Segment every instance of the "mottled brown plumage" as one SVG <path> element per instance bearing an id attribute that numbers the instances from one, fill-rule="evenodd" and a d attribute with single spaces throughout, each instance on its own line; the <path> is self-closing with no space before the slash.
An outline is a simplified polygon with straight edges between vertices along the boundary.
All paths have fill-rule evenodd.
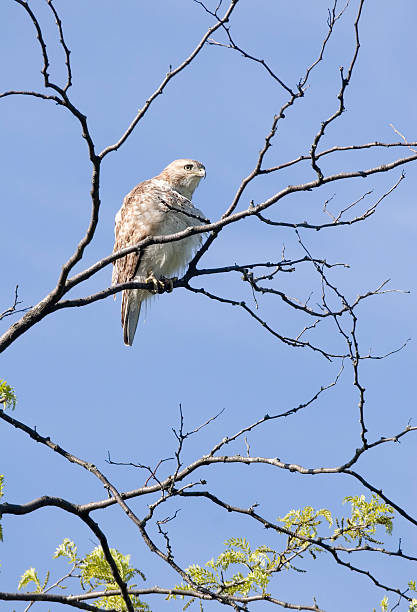
<path id="1" fill-rule="evenodd" d="M 190 226 L 201 225 L 206 221 L 202 212 L 193 206 L 191 197 L 200 180 L 205 174 L 204 166 L 195 160 L 181 159 L 170 163 L 158 176 L 140 183 L 126 196 L 115 220 L 115 239 L 114 252 L 136 244 L 148 236 L 167 235 L 181 231 Z M 113 285 L 134 280 L 144 282 L 151 277 L 157 279 L 170 276 L 185 268 L 201 241 L 201 235 L 193 235 L 178 241 L 162 244 L 150 245 L 138 253 L 132 253 L 114 262 L 112 281 Z M 142 302 L 152 296 L 148 290 L 127 290 L 122 292 L 122 303 L 121 314 L 125 345 L 132 345 L 140 312 Z"/>

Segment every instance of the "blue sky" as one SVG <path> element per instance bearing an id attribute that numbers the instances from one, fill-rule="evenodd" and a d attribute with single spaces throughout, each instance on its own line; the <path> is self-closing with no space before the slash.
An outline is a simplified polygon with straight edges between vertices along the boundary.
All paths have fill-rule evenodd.
<path id="1" fill-rule="evenodd" d="M 217 441 L 264 416 L 297 406 L 333 380 L 340 366 L 309 351 L 283 346 L 240 310 L 179 289 L 154 300 L 130 350 L 123 345 L 119 319 L 120 299 L 115 303 L 111 298 L 84 308 L 54 313 L 22 336 L 2 355 L 0 376 L 15 387 L 18 399 L 15 416 L 77 455 L 100 466 L 121 491 L 144 485 L 145 472 L 105 464 L 108 450 L 114 460 L 153 464 L 174 454 L 180 402 L 190 430 L 225 408 L 223 415 L 185 444 L 183 465 L 208 452 Z M 173 159 L 187 156 L 204 162 L 208 174 L 195 193 L 194 202 L 214 221 L 227 209 L 241 180 L 252 168 L 274 117 L 287 95 L 258 65 L 227 49 L 207 45 L 192 65 L 169 84 L 123 147 L 103 160 L 100 223 L 79 270 L 112 252 L 114 217 L 125 194 L 137 183 L 156 174 Z M 85 231 L 90 215 L 90 169 L 86 147 L 75 119 L 56 104 L 17 96 L 1 99 L 2 169 L 1 311 L 9 306 L 16 283 L 24 306 L 35 304 L 54 286 L 61 267 Z M 169 69 L 184 60 L 213 21 L 197 3 L 187 0 L 117 3 L 104 0 L 57 2 L 73 64 L 72 100 L 86 116 L 98 151 L 116 141 Z M 412 291 L 371 298 L 358 309 L 360 345 L 381 355 L 415 336 L 416 165 L 406 166 L 406 179 L 366 223 L 301 234 L 313 255 L 351 266 L 330 273 L 350 298 L 391 278 L 390 288 Z M 417 8 L 412 0 L 396 3 L 365 1 L 358 65 L 346 94 L 346 114 L 326 132 L 322 147 L 398 139 L 390 124 L 415 141 L 415 28 Z M 340 384 L 305 411 L 265 425 L 248 437 L 252 453 L 313 467 L 343 464 L 360 444 L 356 396 L 352 386 L 352 373 L 347 366 Z M 241 0 L 233 16 L 231 32 L 240 46 L 266 61 L 292 88 L 317 54 L 326 31 L 327 2 L 284 2 Z M 202 470 L 209 491 L 242 508 L 258 501 L 260 513 L 273 520 L 300 506 L 327 507 L 340 516 L 343 496 L 366 492 L 348 476 L 303 476 L 263 466 L 222 465 Z M 62 496 L 80 504 L 107 497 L 98 480 L 1 422 L 0 427 L 0 472 L 6 475 L 6 502 L 23 503 L 42 495 Z M 337 108 L 340 65 L 347 66 L 352 53 L 354 17 L 358 2 L 352 2 L 329 44 L 324 61 L 316 68 L 305 97 L 288 110 L 266 159 L 266 166 L 279 164 L 307 151 L 322 121 Z M 0 577 L 1 590 L 15 590 L 19 576 L 29 567 L 66 572 L 50 556 L 65 536 L 75 540 L 83 554 L 97 544 L 84 526 L 59 510 L 45 509 L 21 518 L 4 516 Z M 173 500 L 160 516 L 182 509 L 168 527 L 180 566 L 202 563 L 221 552 L 225 538 L 246 536 L 253 545 L 280 546 L 280 540 L 258 526 L 203 501 Z M 400 432 L 415 415 L 415 342 L 386 360 L 364 362 L 361 376 L 367 389 L 366 409 L 371 439 Z M 364 578 L 344 570 L 325 557 L 301 564 L 309 573 L 288 572 L 273 579 L 270 589 L 277 597 L 295 603 L 311 604 L 313 595 L 324 610 L 371 610 L 385 595 Z M 224 230 L 203 261 L 205 267 L 279 260 L 284 243 L 287 257 L 303 256 L 293 230 L 269 227 L 251 219 Z M 1 89 L 42 89 L 40 53 L 31 23 L 20 6 L 8 0 L 0 8 Z M 292 195 L 267 212 L 273 220 L 326 222 L 322 207 L 327 198 L 334 213 L 373 189 L 367 201 L 378 198 L 399 179 L 401 168 L 389 174 L 333 184 L 312 192 Z M 412 514 L 417 500 L 414 475 L 416 447 L 412 433 L 399 444 L 375 448 L 361 459 L 357 470 Z M 172 586 L 180 579 L 152 556 L 118 507 L 93 515 L 109 535 L 110 545 L 132 555 L 132 562 L 145 572 L 149 585 Z M 240 206 L 262 201 L 287 185 L 314 179 L 308 163 L 301 168 L 256 179 L 245 194 Z M 381 581 L 402 589 L 416 574 L 402 559 L 357 557 L 357 565 L 370 568 Z M 307 321 L 273 298 L 259 296 L 259 314 L 283 334 L 296 334 Z M 394 151 L 346 153 L 322 163 L 326 173 L 369 167 L 397 158 Z M 44 29 L 51 60 L 51 76 L 60 82 L 65 78 L 64 59 L 46 2 L 31 2 Z M 281 280 L 279 286 L 301 299 L 320 297 L 319 277 L 307 265 Z M 255 305 L 238 274 L 196 280 L 194 284 Z M 395 550 L 401 537 L 404 552 L 412 554 L 415 537 L 409 524 L 399 518 L 386 547 Z M 83 295 L 110 285 L 109 267 L 73 293 Z M 330 324 L 311 337 L 322 346 L 338 345 L 339 340 Z M 179 610 L 179 603 L 161 602 L 148 598 L 152 609 Z M 132 508 L 142 516 L 149 500 L 131 501 Z M 226 451 L 246 454 L 243 440 Z M 166 463 L 160 473 L 168 475 L 171 464 Z M 10 318 L 0 323 L 4 332 Z"/>

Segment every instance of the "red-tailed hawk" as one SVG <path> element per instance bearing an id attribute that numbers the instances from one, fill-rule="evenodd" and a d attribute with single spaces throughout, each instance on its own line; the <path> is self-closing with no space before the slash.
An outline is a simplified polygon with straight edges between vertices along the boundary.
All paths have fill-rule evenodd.
<path id="1" fill-rule="evenodd" d="M 115 239 L 114 252 L 136 244 L 148 236 L 168 235 L 181 231 L 190 226 L 202 225 L 207 222 L 202 212 L 193 206 L 191 198 L 202 177 L 205 177 L 205 168 L 199 161 L 188 159 L 180 159 L 172 162 L 157 176 L 138 185 L 125 197 L 121 208 L 115 217 Z M 115 261 L 113 265 L 112 285 L 136 280 L 145 283 L 151 280 L 155 283 L 184 269 L 201 243 L 201 234 L 196 234 L 178 241 L 147 246 L 138 253 L 132 253 Z M 142 303 L 153 295 L 148 290 L 124 290 L 122 295 L 121 318 L 125 345 L 132 345 L 137 325 Z"/>

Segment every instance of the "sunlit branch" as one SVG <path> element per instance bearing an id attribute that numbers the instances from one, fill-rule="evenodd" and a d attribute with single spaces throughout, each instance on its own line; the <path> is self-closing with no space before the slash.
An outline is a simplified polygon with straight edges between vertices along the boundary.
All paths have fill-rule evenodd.
<path id="1" fill-rule="evenodd" d="M 64 102 L 57 96 L 44 94 L 40 92 L 32 91 L 28 91 L 11 90 L 0 93 L 0 98 L 5 98 L 5 97 L 18 95 L 36 97 L 45 100 L 50 100 L 54 101 L 57 105 L 65 106 Z"/>
<path id="2" fill-rule="evenodd" d="M 382 583 L 369 571 L 364 570 L 341 559 L 332 545 L 326 543 L 323 538 L 318 537 L 316 538 L 304 536 L 298 533 L 294 533 L 282 526 L 272 522 L 263 517 L 254 511 L 254 506 L 247 509 L 230 505 L 207 491 L 193 491 L 191 492 L 184 492 L 181 496 L 188 497 L 202 497 L 223 508 L 228 512 L 246 515 L 263 525 L 266 529 L 270 529 L 279 533 L 294 537 L 306 543 L 315 545 L 323 549 L 331 555 L 338 565 L 344 566 L 352 571 L 367 577 L 378 587 L 401 596 L 407 601 L 411 601 L 411 598 L 407 596 L 397 588 L 394 588 Z"/>

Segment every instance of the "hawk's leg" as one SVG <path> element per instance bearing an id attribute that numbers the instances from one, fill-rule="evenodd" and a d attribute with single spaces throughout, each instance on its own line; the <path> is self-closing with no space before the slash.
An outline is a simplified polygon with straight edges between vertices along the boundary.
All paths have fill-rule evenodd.
<path id="1" fill-rule="evenodd" d="M 147 278 L 146 276 L 145 282 L 148 283 L 152 284 L 152 292 L 155 294 L 159 293 L 157 294 L 163 293 L 165 289 L 164 284 L 164 283 L 157 278 L 156 277 L 152 271 L 150 272 L 149 272 Z"/>
<path id="2" fill-rule="evenodd" d="M 153 287 L 153 293 L 157 293 L 160 294 L 166 292 L 172 292 L 174 282 L 178 280 L 177 276 L 169 279 L 164 277 L 156 278 L 153 272 L 150 272 L 145 280 L 146 283 L 152 283 Z"/>
<path id="3" fill-rule="evenodd" d="M 173 291 L 173 287 L 174 283 L 178 280 L 178 277 L 169 278 L 161 277 L 160 280 L 164 285 L 164 290 L 169 293 Z"/>

